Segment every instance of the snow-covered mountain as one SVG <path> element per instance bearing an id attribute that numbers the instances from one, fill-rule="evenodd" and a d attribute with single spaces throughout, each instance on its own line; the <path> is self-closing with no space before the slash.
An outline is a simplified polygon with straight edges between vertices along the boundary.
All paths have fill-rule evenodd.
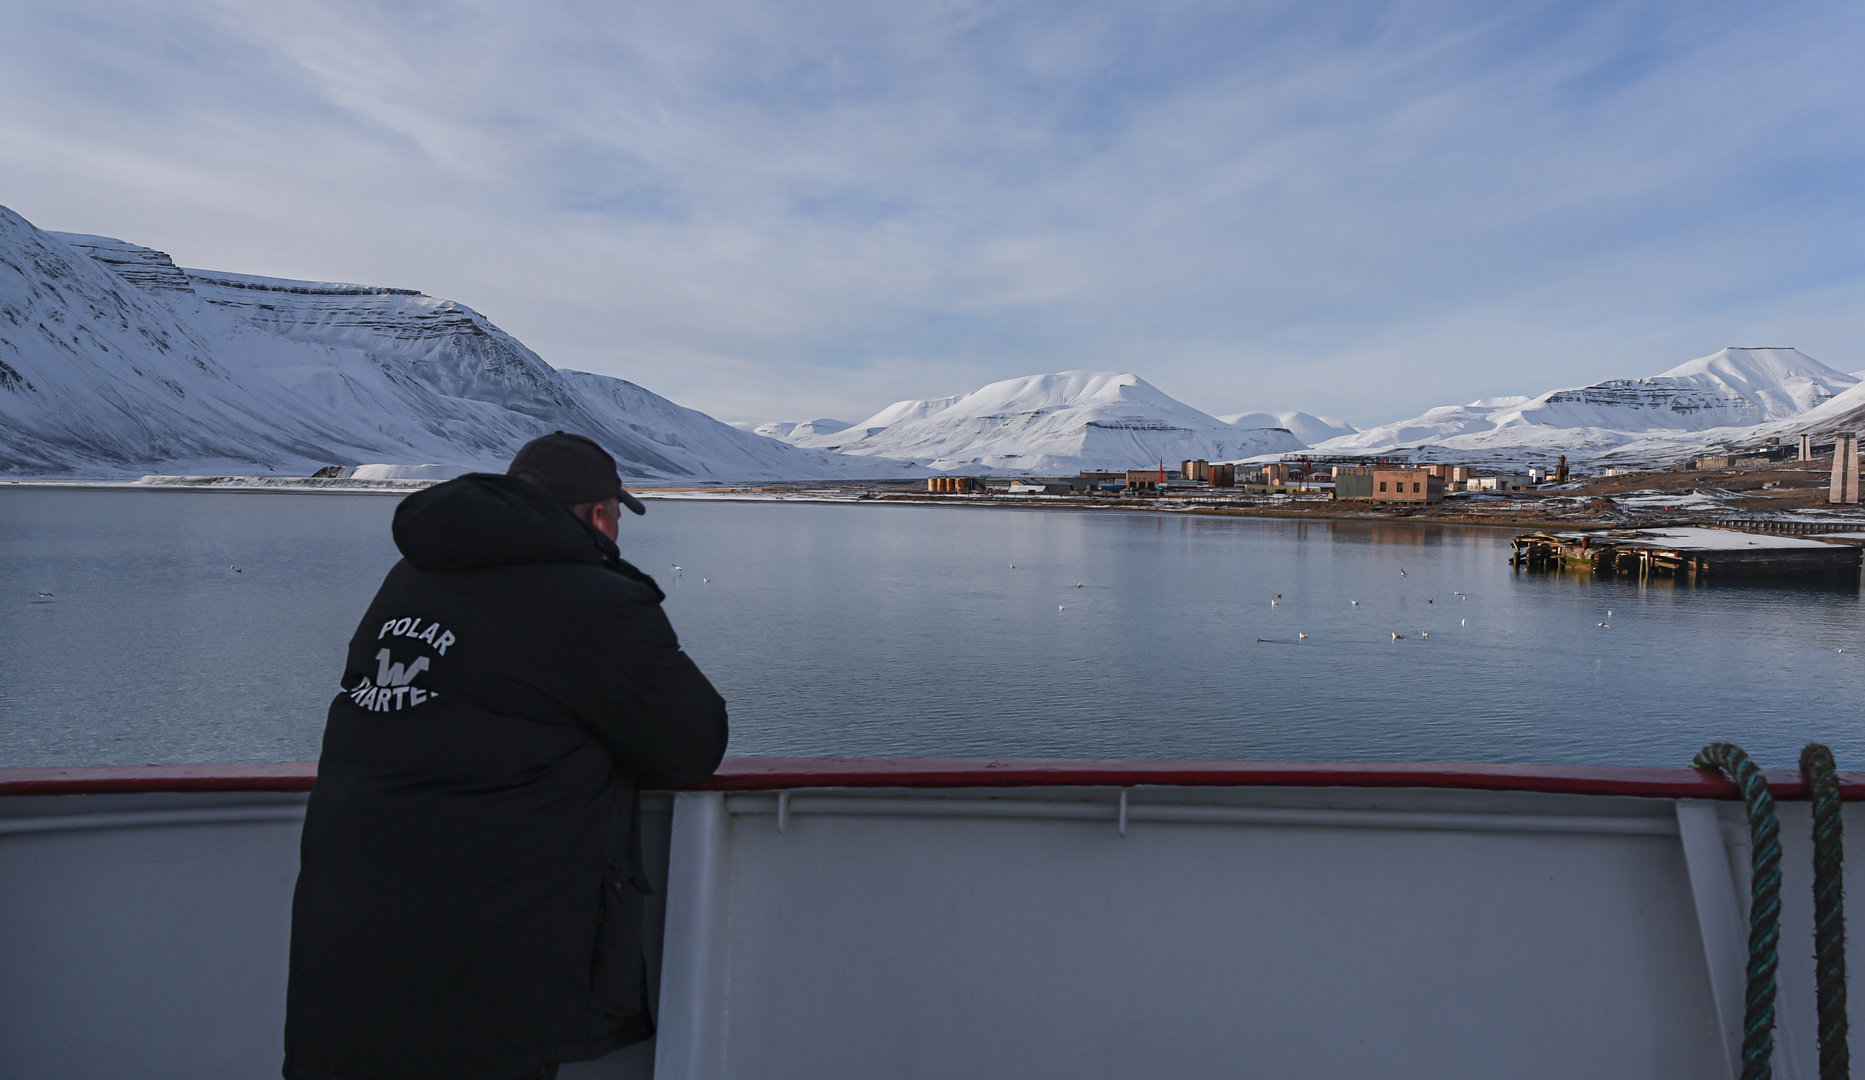
<path id="1" fill-rule="evenodd" d="M 1220 420 L 1239 428 L 1252 429 L 1279 428 L 1288 431 L 1305 444 L 1310 446 L 1323 441 L 1355 433 L 1356 429 L 1342 421 L 1296 411 L 1243 413 L 1220 416 Z"/>
<path id="2" fill-rule="evenodd" d="M 1716 440 L 1717 448 L 1737 449 L 1755 446 L 1771 435 L 1791 445 L 1799 434 L 1811 434 L 1817 442 L 1829 442 L 1834 434 L 1865 434 L 1865 382 L 1861 382 L 1801 415 L 1731 432 L 1717 432 L 1727 437 Z"/>
<path id="3" fill-rule="evenodd" d="M 437 463 L 500 469 L 523 441 L 558 428 L 589 433 L 614 454 L 624 474 L 637 479 L 757 480 L 902 475 L 900 466 L 802 450 L 729 427 L 622 380 L 556 369 L 470 307 L 405 289 L 277 279 L 179 268 L 161 252 L 109 238 L 44 232 L 0 206 L 0 474 L 109 477 L 160 471 L 304 474 L 330 464 Z"/>
<path id="4" fill-rule="evenodd" d="M 1239 429 L 1171 398 L 1133 374 L 1071 371 L 1003 380 L 968 394 L 947 398 L 898 402 L 842 432 L 796 439 L 798 446 L 918 462 L 943 471 L 972 469 L 1040 473 L 1125 469 L 1195 458 L 1224 462 L 1260 454 L 1303 449 L 1303 444 L 1286 430 Z"/>
<path id="5" fill-rule="evenodd" d="M 791 443 L 812 436 L 838 433 L 852 426 L 848 422 L 824 418 L 812 420 L 767 422 L 751 428 L 758 435 Z"/>
<path id="6" fill-rule="evenodd" d="M 1474 460 L 1525 453 L 1565 454 L 1574 461 L 1606 456 L 1657 459 L 1686 456 L 1693 448 L 1737 439 L 1764 426 L 1795 426 L 1861 384 L 1858 378 L 1826 366 L 1792 348 L 1726 348 L 1647 378 L 1610 380 L 1578 388 L 1551 391 L 1538 396 L 1493 398 L 1433 409 L 1414 419 L 1373 427 L 1316 444 L 1317 452 L 1350 454 L 1426 451 L 1442 457 L 1462 455 Z"/>

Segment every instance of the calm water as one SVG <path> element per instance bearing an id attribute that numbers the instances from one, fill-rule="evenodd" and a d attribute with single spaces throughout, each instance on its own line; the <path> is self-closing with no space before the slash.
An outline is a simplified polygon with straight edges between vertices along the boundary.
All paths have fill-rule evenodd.
<path id="1" fill-rule="evenodd" d="M 1790 766 L 1808 738 L 1827 740 L 1846 766 L 1865 765 L 1858 706 L 1865 659 L 1859 592 L 1769 588 L 1686 589 L 1513 574 L 1505 532 L 1401 524 L 1311 523 L 1144 514 L 849 505 L 656 501 L 622 536 L 624 555 L 661 580 L 683 642 L 732 705 L 734 754 L 1416 760 L 1681 765 L 1708 739 L 1737 739 L 1766 764 Z M 0 488 L 0 765 L 312 759 L 348 636 L 395 554 L 387 530 L 396 500 L 380 496 Z"/>

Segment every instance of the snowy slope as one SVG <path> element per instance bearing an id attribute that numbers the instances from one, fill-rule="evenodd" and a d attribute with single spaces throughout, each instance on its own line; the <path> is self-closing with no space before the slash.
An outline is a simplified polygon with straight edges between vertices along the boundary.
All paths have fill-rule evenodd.
<path id="1" fill-rule="evenodd" d="M 1248 429 L 1280 428 L 1288 431 L 1308 446 L 1330 439 L 1352 434 L 1357 430 L 1342 421 L 1296 411 L 1273 412 L 1259 412 L 1234 414 L 1218 417 L 1224 422 L 1236 427 Z"/>
<path id="2" fill-rule="evenodd" d="M 1072 371 L 1004 380 L 952 398 L 900 402 L 841 433 L 799 440 L 800 445 L 832 449 L 844 454 L 885 457 L 924 463 L 937 470 L 983 469 L 1038 473 L 1134 468 L 1194 458 L 1223 461 L 1259 454 L 1302 449 L 1303 444 L 1285 430 L 1240 430 L 1173 399 L 1132 374 Z"/>
<path id="3" fill-rule="evenodd" d="M 1761 426 L 1754 431 L 1755 441 L 1768 436 L 1780 436 L 1786 441 L 1802 433 L 1813 434 L 1817 440 L 1823 441 L 1838 433 L 1853 434 L 1865 431 L 1865 381 L 1837 395 L 1828 401 L 1798 417 Z"/>
<path id="4" fill-rule="evenodd" d="M 956 395 L 949 397 L 930 399 L 911 399 L 893 403 L 874 415 L 856 424 L 845 424 L 838 428 L 819 428 L 813 431 L 795 431 L 779 437 L 800 446 L 835 451 L 841 446 L 876 434 L 889 427 L 935 414 L 960 401 L 966 395 Z M 759 428 L 760 434 L 772 434 Z"/>
<path id="5" fill-rule="evenodd" d="M 589 433 L 615 454 L 625 475 L 638 479 L 763 480 L 898 475 L 901 467 L 799 449 L 729 427 L 621 380 L 555 369 L 473 309 L 412 290 L 285 280 L 178 268 L 160 252 L 108 238 L 44 232 L 0 207 L 0 474 L 114 476 L 159 472 L 267 472 L 301 475 L 327 464 L 436 463 L 500 469 L 523 441 L 558 428 Z"/>
<path id="6" fill-rule="evenodd" d="M 283 387 L 263 380 L 244 380 L 218 351 L 212 335 L 80 251 L 36 229 L 8 209 L 0 208 L 0 470 L 28 474 L 135 471 L 135 463 L 217 460 L 243 463 L 250 472 L 261 460 L 254 447 L 267 459 L 306 459 L 317 453 L 323 417 L 306 416 Z"/>
<path id="7" fill-rule="evenodd" d="M 793 443 L 812 436 L 835 434 L 846 430 L 852 426 L 848 422 L 824 418 L 812 420 L 767 422 L 751 428 L 758 435 Z"/>
<path id="8" fill-rule="evenodd" d="M 1408 420 L 1367 429 L 1315 445 L 1323 453 L 1365 453 L 1430 449 L 1476 456 L 1477 460 L 1520 453 L 1565 454 L 1579 461 L 1625 450 L 1643 458 L 1681 457 L 1693 448 L 1734 439 L 1770 423 L 1793 425 L 1861 384 L 1857 378 L 1829 367 L 1791 348 L 1727 348 L 1648 378 L 1610 380 L 1579 388 L 1550 391 L 1539 396 L 1484 399 L 1460 406 L 1444 406 Z"/>

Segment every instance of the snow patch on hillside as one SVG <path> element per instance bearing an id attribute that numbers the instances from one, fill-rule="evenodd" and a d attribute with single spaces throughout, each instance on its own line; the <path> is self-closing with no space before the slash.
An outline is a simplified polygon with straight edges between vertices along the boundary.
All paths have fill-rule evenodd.
<path id="1" fill-rule="evenodd" d="M 362 480 L 416 480 L 443 481 L 453 479 L 472 471 L 467 466 L 435 464 L 405 465 L 397 464 L 367 463 L 348 470 L 345 479 Z"/>

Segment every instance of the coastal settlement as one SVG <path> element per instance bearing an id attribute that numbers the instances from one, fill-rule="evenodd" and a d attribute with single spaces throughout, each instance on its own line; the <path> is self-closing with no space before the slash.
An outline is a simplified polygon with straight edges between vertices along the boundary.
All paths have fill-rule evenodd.
<path id="1" fill-rule="evenodd" d="M 1552 464 L 1509 469 L 1389 458 L 1325 458 L 1295 453 L 1273 463 L 1215 463 L 1199 460 L 1069 476 L 939 476 L 922 483 L 864 484 L 859 499 L 1166 510 L 1190 513 L 1330 519 L 1381 519 L 1534 529 L 1515 540 L 1514 563 L 1525 570 L 1664 578 L 1690 583 L 1769 577 L 1857 582 L 1865 539 L 1865 517 L 1859 513 L 1859 456 L 1856 436 L 1843 435 L 1822 446 L 1803 435 L 1795 448 L 1773 439 L 1748 452 L 1702 456 L 1662 469 L 1608 467 L 1584 476 L 1561 456 Z"/>

